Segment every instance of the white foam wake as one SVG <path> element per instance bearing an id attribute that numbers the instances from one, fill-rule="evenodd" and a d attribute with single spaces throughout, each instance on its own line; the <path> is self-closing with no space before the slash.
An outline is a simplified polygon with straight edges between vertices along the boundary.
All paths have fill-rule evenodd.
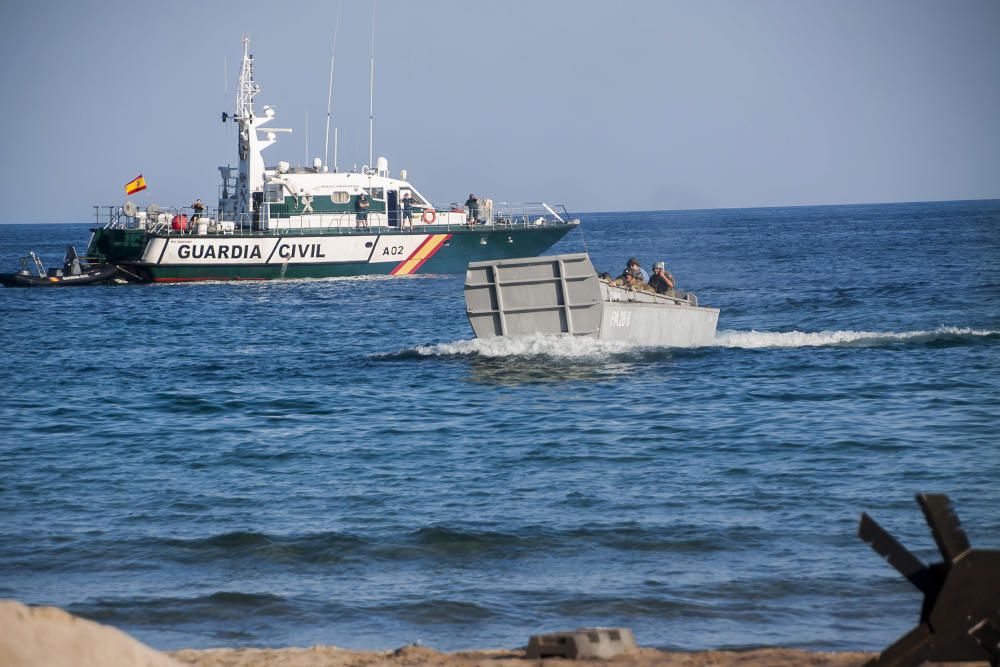
<path id="1" fill-rule="evenodd" d="M 534 335 L 513 338 L 501 337 L 465 340 L 417 347 L 412 351 L 422 356 L 476 356 L 490 358 L 535 356 L 570 359 L 598 359 L 639 350 L 647 350 L 652 348 L 622 342 L 602 341 L 592 338 L 563 335 Z M 745 331 L 718 331 L 712 347 L 755 349 L 760 348 L 791 348 L 847 345 L 852 346 L 880 345 L 900 341 L 958 337 L 979 337 L 1000 335 L 1000 331 L 942 326 L 935 329 L 904 332 L 880 332 L 847 330 L 812 332 L 793 331 L 789 332 Z"/>
<path id="2" fill-rule="evenodd" d="M 807 332 L 795 331 L 789 332 L 743 331 L 721 331 L 716 334 L 715 344 L 722 347 L 741 348 L 789 348 L 822 346 L 880 344 L 891 342 L 911 340 L 928 340 L 941 337 L 970 336 L 980 337 L 994 335 L 1000 332 L 967 328 L 941 326 L 935 329 L 905 332 L 879 332 L 846 330 L 840 331 Z"/>
<path id="3" fill-rule="evenodd" d="M 600 341 L 593 338 L 564 335 L 532 335 L 511 338 L 499 337 L 467 340 L 416 347 L 414 351 L 423 356 L 454 356 L 469 355 L 487 357 L 543 356 L 558 358 L 587 358 L 602 357 L 631 350 L 634 346 L 620 342 Z"/>

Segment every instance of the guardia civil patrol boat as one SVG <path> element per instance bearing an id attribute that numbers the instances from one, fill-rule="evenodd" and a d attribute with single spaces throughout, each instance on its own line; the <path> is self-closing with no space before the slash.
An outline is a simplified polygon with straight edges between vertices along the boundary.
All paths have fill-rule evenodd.
<path id="1" fill-rule="evenodd" d="M 563 206 L 540 203 L 515 204 L 495 203 L 485 196 L 472 208 L 456 203 L 436 205 L 409 181 L 405 170 L 392 177 L 385 157 L 358 171 L 331 170 L 319 159 L 302 168 L 281 160 L 266 166 L 263 151 L 276 142 L 277 134 L 292 130 L 270 127 L 276 111 L 267 105 L 259 115 L 253 105 L 260 88 L 254 80 L 254 62 L 245 37 L 234 115 L 223 114 L 223 123 L 231 119 L 237 127 L 238 164 L 219 167 L 222 180 L 216 209 L 199 204 L 183 208 L 140 207 L 129 201 L 122 206 L 95 206 L 98 224 L 93 230 L 86 256 L 117 266 L 120 275 L 136 281 L 169 282 L 215 280 L 259 280 L 289 278 L 319 278 L 376 274 L 461 273 L 470 261 L 539 255 L 580 224 L 570 217 Z M 409 201 L 409 216 L 404 209 L 404 198 Z"/>

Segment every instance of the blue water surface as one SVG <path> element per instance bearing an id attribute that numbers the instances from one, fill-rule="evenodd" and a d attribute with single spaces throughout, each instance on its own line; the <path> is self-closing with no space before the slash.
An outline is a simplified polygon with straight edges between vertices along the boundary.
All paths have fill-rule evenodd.
<path id="1" fill-rule="evenodd" d="M 594 214 L 551 252 L 589 251 L 597 269 L 616 273 L 633 254 L 647 267 L 662 258 L 682 286 L 721 311 L 716 345 L 694 349 L 639 348 L 568 339 L 474 340 L 464 313 L 463 276 L 96 287 L 46 290 L 0 289 L 0 597 L 55 606 L 123 629 L 157 648 L 333 644 L 353 648 L 393 648 L 416 640 L 444 650 L 522 646 L 530 634 L 594 625 L 631 627 L 641 644 L 676 649 L 770 646 L 831 650 L 879 650 L 915 624 L 922 596 L 856 536 L 859 514 L 865 510 L 925 561 L 941 560 L 913 496 L 919 492 L 949 493 L 973 546 L 1000 548 L 1000 201 Z M 55 264 L 69 243 L 85 248 L 88 225 L 0 225 L 0 270 L 11 271 L 29 247 Z"/>

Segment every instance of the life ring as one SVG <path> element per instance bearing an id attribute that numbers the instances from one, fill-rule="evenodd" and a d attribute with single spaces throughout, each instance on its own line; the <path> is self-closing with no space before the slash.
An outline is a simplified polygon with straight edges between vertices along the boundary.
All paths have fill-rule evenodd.
<path id="1" fill-rule="evenodd" d="M 436 220 L 436 211 L 432 209 L 425 209 L 422 215 L 421 219 L 424 224 L 434 224 Z"/>

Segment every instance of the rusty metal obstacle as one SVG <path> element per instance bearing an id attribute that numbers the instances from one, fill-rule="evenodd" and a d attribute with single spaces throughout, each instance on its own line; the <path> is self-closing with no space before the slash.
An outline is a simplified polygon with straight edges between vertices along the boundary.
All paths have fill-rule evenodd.
<path id="1" fill-rule="evenodd" d="M 866 513 L 862 513 L 858 535 L 924 594 L 919 624 L 892 644 L 876 658 L 868 662 L 865 667 L 916 667 L 926 662 L 988 662 L 994 667 L 1000 667 L 1000 550 L 972 549 L 947 494 L 917 494 L 917 499 L 943 558 L 942 562 L 927 565 L 905 548 Z"/>

